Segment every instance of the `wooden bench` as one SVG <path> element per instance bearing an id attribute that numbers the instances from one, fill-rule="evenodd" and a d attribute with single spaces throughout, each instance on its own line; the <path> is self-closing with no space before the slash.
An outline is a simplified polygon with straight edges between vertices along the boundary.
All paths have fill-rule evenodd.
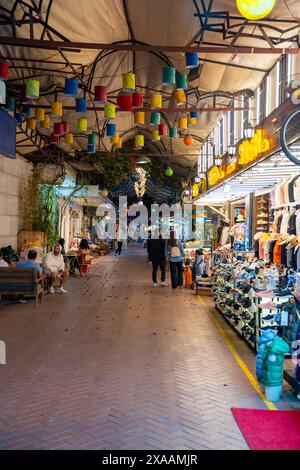
<path id="1" fill-rule="evenodd" d="M 41 303 L 43 303 L 44 288 L 44 284 L 46 277 L 45 275 L 40 278 L 37 277 L 37 273 L 35 269 L 2 268 L 0 268 L 0 295 L 21 295 L 29 297 L 34 297 L 36 301 L 37 306 L 40 298 Z"/>

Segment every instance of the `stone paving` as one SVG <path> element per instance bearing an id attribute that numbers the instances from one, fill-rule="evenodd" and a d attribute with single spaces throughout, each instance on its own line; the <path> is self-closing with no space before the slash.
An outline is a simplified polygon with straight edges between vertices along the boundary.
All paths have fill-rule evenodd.
<path id="1" fill-rule="evenodd" d="M 108 256 L 100 259 L 86 279 L 69 279 L 67 295 L 46 295 L 43 306 L 36 308 L 35 303 L 0 305 L 0 339 L 7 343 L 7 364 L 0 367 L 0 449 L 236 449 L 248 448 L 231 414 L 230 407 L 265 408 L 264 404 L 236 362 L 212 320 L 211 316 L 216 314 L 248 366 L 254 371 L 254 354 L 230 329 L 206 300 L 208 306 L 203 306 L 189 288 L 174 292 L 169 288 L 151 287 L 151 266 L 145 262 L 145 251 L 141 248 L 130 248 L 123 257 Z"/>

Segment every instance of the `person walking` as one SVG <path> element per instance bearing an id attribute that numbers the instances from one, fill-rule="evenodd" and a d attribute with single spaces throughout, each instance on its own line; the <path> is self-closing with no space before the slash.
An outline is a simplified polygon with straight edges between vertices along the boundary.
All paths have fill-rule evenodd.
<path id="1" fill-rule="evenodd" d="M 172 289 L 174 290 L 178 287 L 182 288 L 183 284 L 183 270 L 184 252 L 183 247 L 181 241 L 175 238 L 175 233 L 172 231 L 170 234 L 170 238 L 169 242 L 166 246 L 166 252 L 170 262 L 171 279 Z"/>
<path id="2" fill-rule="evenodd" d="M 161 286 L 166 288 L 166 269 L 165 262 L 166 264 L 165 251 L 165 241 L 160 234 L 158 239 L 148 239 L 147 243 L 148 247 L 149 259 L 152 263 L 152 275 L 153 287 L 157 287 L 157 274 L 158 268 L 160 268 L 161 274 Z"/>

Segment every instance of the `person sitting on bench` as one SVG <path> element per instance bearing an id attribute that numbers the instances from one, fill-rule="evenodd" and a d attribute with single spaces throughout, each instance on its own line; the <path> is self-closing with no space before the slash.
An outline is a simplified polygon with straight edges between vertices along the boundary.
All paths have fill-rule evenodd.
<path id="1" fill-rule="evenodd" d="M 28 250 L 27 260 L 19 260 L 16 265 L 16 268 L 25 269 L 35 269 L 37 273 L 37 277 L 40 278 L 42 275 L 42 270 L 39 264 L 35 261 L 37 257 L 37 252 L 34 250 Z"/>
<path id="2" fill-rule="evenodd" d="M 45 274 L 49 275 L 50 281 L 50 293 L 53 294 L 55 293 L 53 285 L 56 279 L 60 279 L 60 287 L 58 292 L 62 293 L 66 293 L 68 292 L 64 289 L 64 285 L 67 279 L 68 275 L 65 269 L 65 263 L 63 257 L 61 253 L 61 247 L 58 243 L 54 245 L 53 251 L 48 252 L 45 258 Z"/>

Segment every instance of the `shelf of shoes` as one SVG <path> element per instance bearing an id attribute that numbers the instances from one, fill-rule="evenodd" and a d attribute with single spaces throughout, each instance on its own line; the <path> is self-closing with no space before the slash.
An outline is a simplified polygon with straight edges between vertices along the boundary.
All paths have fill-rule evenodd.
<path id="1" fill-rule="evenodd" d="M 255 197 L 255 214 L 256 228 L 255 232 L 268 232 L 269 230 L 269 223 L 270 215 L 269 211 L 270 207 L 270 197 L 268 193 L 266 194 Z"/>

